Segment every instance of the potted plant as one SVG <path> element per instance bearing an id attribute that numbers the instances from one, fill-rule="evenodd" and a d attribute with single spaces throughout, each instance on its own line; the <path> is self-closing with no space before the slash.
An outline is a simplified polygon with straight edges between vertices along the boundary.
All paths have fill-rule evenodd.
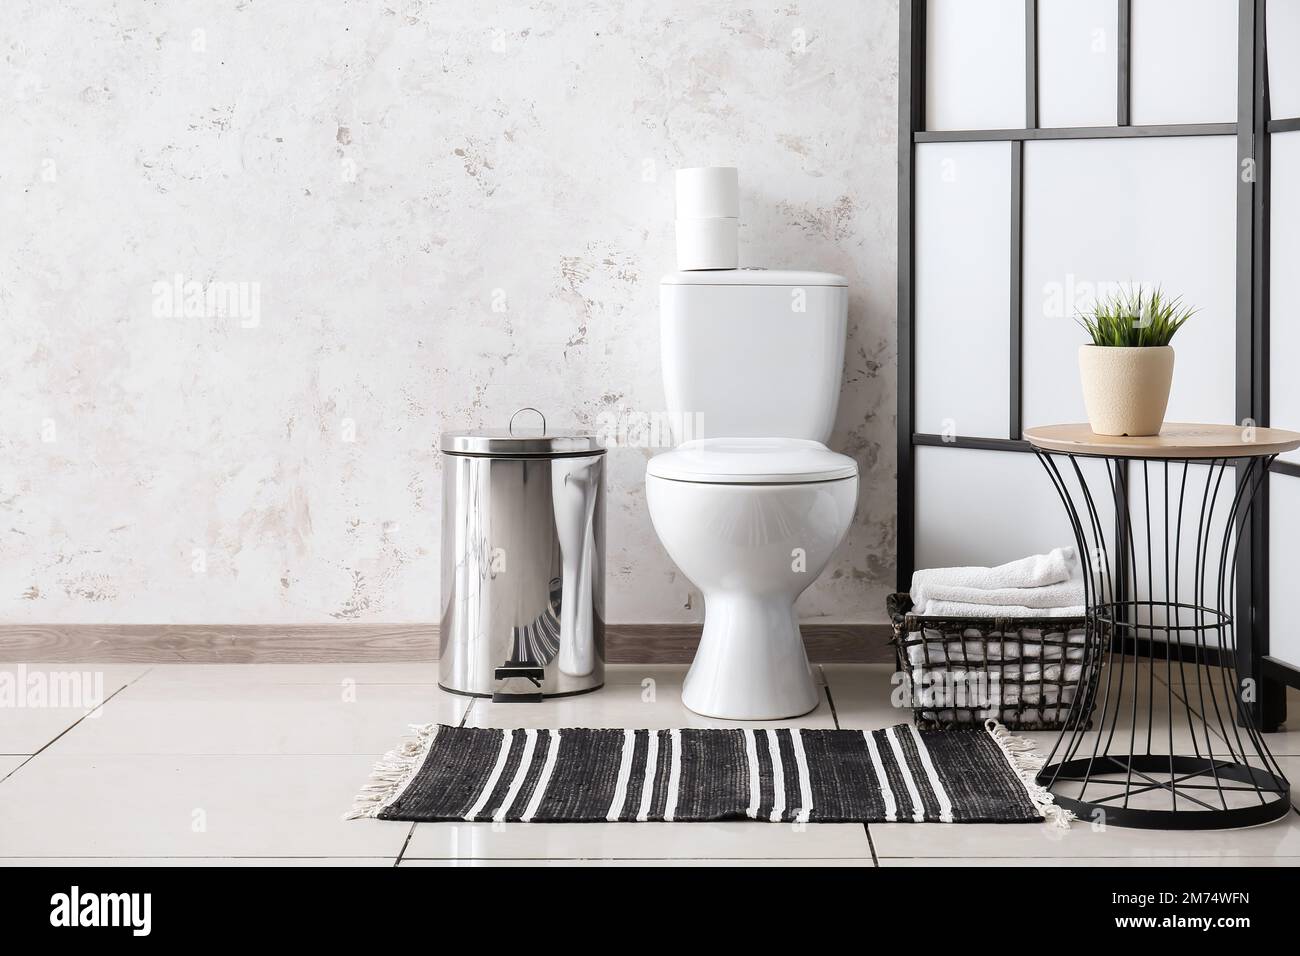
<path id="1" fill-rule="evenodd" d="M 1093 342 L 1079 347 L 1079 363 L 1085 405 L 1093 433 L 1111 436 L 1148 436 L 1158 434 L 1164 419 L 1172 380 L 1174 353 L 1169 341 L 1196 310 L 1182 305 L 1181 298 L 1168 298 L 1159 287 L 1149 291 L 1139 288 L 1121 290 L 1097 302 L 1090 311 L 1078 317 Z"/>

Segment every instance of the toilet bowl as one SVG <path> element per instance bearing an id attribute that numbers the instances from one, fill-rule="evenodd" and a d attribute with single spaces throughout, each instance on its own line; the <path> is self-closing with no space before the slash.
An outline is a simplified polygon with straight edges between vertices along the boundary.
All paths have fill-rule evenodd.
<path id="1" fill-rule="evenodd" d="M 693 712 L 712 717 L 757 720 L 793 717 L 815 709 L 818 696 L 794 612 L 794 601 L 821 573 L 850 527 L 857 499 L 857 467 L 853 459 L 829 451 L 818 442 L 794 439 L 708 439 L 686 443 L 673 452 L 652 459 L 647 470 L 647 501 L 654 528 L 671 558 L 704 595 L 705 621 L 699 647 L 683 687 L 682 700 Z"/>
<path id="2" fill-rule="evenodd" d="M 678 446 L 648 461 L 645 490 L 652 523 L 668 555 L 705 597 L 701 643 L 683 688 L 683 703 L 693 711 L 712 717 L 753 720 L 791 718 L 816 708 L 818 697 L 796 620 L 794 602 L 822 572 L 849 529 L 856 504 L 859 471 L 853 459 L 828 449 L 841 386 L 847 317 L 847 282 L 842 276 L 816 272 L 746 269 L 672 273 L 661 282 L 661 360 L 669 422 L 696 422 L 704 431 Z"/>

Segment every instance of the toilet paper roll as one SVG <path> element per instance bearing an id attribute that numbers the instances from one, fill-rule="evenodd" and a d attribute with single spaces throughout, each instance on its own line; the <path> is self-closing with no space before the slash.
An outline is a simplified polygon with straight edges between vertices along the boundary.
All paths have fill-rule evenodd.
<path id="1" fill-rule="evenodd" d="M 677 263 L 680 271 L 726 269 L 738 269 L 738 219 L 733 217 L 677 219 L 676 226 Z"/>
<path id="2" fill-rule="evenodd" d="M 687 168 L 676 170 L 676 218 L 680 220 L 712 218 L 739 218 L 738 173 L 735 167 L 716 166 Z"/>

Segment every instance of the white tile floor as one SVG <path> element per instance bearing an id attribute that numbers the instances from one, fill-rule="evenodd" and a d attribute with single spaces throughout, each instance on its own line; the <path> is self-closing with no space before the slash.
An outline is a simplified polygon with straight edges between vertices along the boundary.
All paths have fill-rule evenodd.
<path id="1" fill-rule="evenodd" d="M 684 666 L 611 666 L 606 688 L 592 695 L 533 705 L 500 705 L 439 692 L 433 664 L 372 665 L 171 665 L 74 668 L 102 674 L 104 703 L 97 707 L 18 707 L 0 711 L 0 864 L 352 865 L 663 865 L 670 864 L 892 866 L 1041 863 L 1116 866 L 1147 864 L 1300 865 L 1300 813 L 1265 827 L 1241 831 L 1182 833 L 1093 828 L 1078 823 L 1068 832 L 1037 826 L 872 824 L 787 826 L 761 823 L 529 825 L 383 823 L 340 819 L 379 754 L 390 748 L 408 724 L 433 720 L 482 726 L 736 726 L 695 716 L 679 703 Z M 881 727 L 908 719 L 890 700 L 892 669 L 884 665 L 826 665 L 818 669 L 824 700 L 815 712 L 789 724 L 810 727 Z M 1288 731 L 1269 738 L 1292 780 L 1300 781 L 1300 694 L 1292 693 Z M 69 671 L 72 666 L 28 664 L 27 671 Z M 1035 735 L 1041 747 L 1053 735 Z"/>

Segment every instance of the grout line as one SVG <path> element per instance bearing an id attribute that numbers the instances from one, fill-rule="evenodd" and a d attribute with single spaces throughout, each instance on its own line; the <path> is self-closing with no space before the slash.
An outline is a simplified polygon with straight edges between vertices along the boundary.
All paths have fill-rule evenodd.
<path id="1" fill-rule="evenodd" d="M 408 847 L 418 826 L 418 822 L 413 822 L 407 834 L 406 838 L 393 863 L 394 868 L 399 867 L 402 862 L 405 858 L 405 854 Z M 457 726 L 461 728 L 465 727 L 470 713 L 477 698 L 469 697 L 466 700 L 466 706 L 464 711 Z"/>
<path id="2" fill-rule="evenodd" d="M 1190 709 L 1195 716 L 1206 724 L 1212 734 L 1220 741 L 1229 747 L 1233 746 L 1216 727 L 1200 713 L 1199 700 L 1188 701 L 1182 694 L 1181 680 L 1171 685 L 1166 679 L 1166 675 L 1160 668 L 1153 668 L 1158 682 L 1165 685 L 1172 693 L 1174 698 Z M 1193 687 L 1197 687 L 1203 684 L 1211 684 L 1220 687 L 1227 686 L 1218 683 L 1212 678 L 1208 678 L 1203 674 L 1198 674 L 1199 682 L 1189 681 L 1189 694 Z M 1270 749 L 1275 757 L 1288 757 L 1297 755 L 1276 752 L 1270 743 Z M 1269 744 L 1269 735 L 1264 735 L 1265 744 Z M 1183 662 L 1183 666 L 1188 666 L 1189 662 Z"/>
<path id="3" fill-rule="evenodd" d="M 0 778 L 0 784 L 2 784 L 51 746 L 95 712 L 105 707 L 107 703 L 148 674 L 148 669 L 120 687 L 102 701 L 94 708 L 84 713 L 74 722 L 41 747 L 8 773 Z"/>
<path id="4" fill-rule="evenodd" d="M 461 862 L 479 861 L 494 862 L 518 862 L 522 861 L 537 862 L 559 861 L 586 862 L 668 862 L 683 863 L 706 862 L 763 862 L 786 861 L 813 862 L 831 862 L 849 860 L 866 860 L 866 857 L 810 857 L 788 856 L 764 857 L 729 857 L 725 856 L 707 857 L 623 857 L 578 856 L 564 857 L 560 856 L 540 857 L 523 856 L 509 857 L 406 857 L 407 861 L 438 861 Z"/>
<path id="5" fill-rule="evenodd" d="M 69 757 L 99 758 L 142 757 L 203 759 L 212 758 L 283 758 L 288 759 L 311 758 L 364 758 L 375 759 L 375 751 L 337 752 L 320 751 L 304 752 L 226 751 L 201 752 L 168 750 L 139 751 L 112 751 L 68 754 Z M 0 755 L 1 756 L 33 757 L 38 754 L 30 755 Z"/>
<path id="6" fill-rule="evenodd" d="M 840 725 L 838 715 L 835 704 L 829 684 L 824 684 L 825 695 L 830 708 L 834 725 L 836 730 L 843 729 Z"/>
<path id="7" fill-rule="evenodd" d="M 74 853 L 74 855 L 44 856 L 37 853 L 26 853 L 26 855 L 0 856 L 0 860 L 387 860 L 386 856 L 369 853 L 318 853 L 312 856 L 305 856 L 300 853 L 293 855 L 283 855 L 283 853 L 265 853 L 259 856 L 232 856 L 219 853 L 205 853 L 193 856 L 177 856 L 166 853 L 150 853 L 146 856 L 96 856 L 92 853 Z"/>
<path id="8" fill-rule="evenodd" d="M 1195 701 L 1188 701 L 1181 692 L 1181 681 L 1177 684 L 1170 684 L 1165 680 L 1165 676 L 1157 669 L 1155 675 L 1158 681 L 1165 684 L 1172 696 L 1190 710 L 1209 730 L 1220 741 L 1232 750 L 1232 744 L 1201 712 L 1199 699 Z M 1212 679 L 1208 681 L 1202 679 L 1204 675 L 1197 673 L 1197 682 L 1189 682 L 1190 687 L 1201 688 L 1206 683 L 1215 684 Z M 1216 685 L 1213 692 L 1218 693 L 1223 685 Z M 1231 687 L 1227 690 L 1231 694 Z M 1170 721 L 1174 719 L 1171 714 Z M 1287 756 L 1279 754 L 1274 756 Z M 1186 661 L 1182 666 L 1187 666 Z"/>
<path id="9" fill-rule="evenodd" d="M 1189 856 L 1172 847 L 1167 852 L 1120 855 L 1116 852 L 1109 856 L 1033 856 L 1022 853 L 1018 856 L 1012 853 L 1008 855 L 960 856 L 955 853 L 938 853 L 932 856 L 886 856 L 880 857 L 882 867 L 892 860 L 968 860 L 977 864 L 983 860 L 1070 860 L 1070 866 L 1086 866 L 1110 860 L 1128 860 L 1138 862 L 1153 860 L 1165 860 L 1172 857 L 1182 861 L 1178 866 L 1186 866 L 1188 862 L 1207 860 L 1247 860 L 1300 861 L 1300 856 L 1280 856 L 1267 853 L 1206 853 L 1200 856 Z M 960 822 L 952 826 L 966 826 Z M 1261 826 L 1270 826 L 1268 822 Z M 1245 827 L 1248 831 L 1254 827 Z"/>
<path id="10" fill-rule="evenodd" d="M 834 725 L 837 730 L 843 729 L 840 725 L 837 711 L 830 686 L 823 669 L 824 690 L 830 707 Z M 873 866 L 877 867 L 881 866 L 876 854 L 868 823 L 863 825 L 864 834 L 867 840 Z"/>
<path id="11" fill-rule="evenodd" d="M 399 867 L 402 862 L 405 858 L 405 854 L 408 848 L 418 826 L 418 822 L 413 822 L 409 830 L 401 848 L 393 862 L 393 868 Z M 464 711 L 457 726 L 462 728 L 465 727 L 470 713 L 474 705 L 476 698 L 471 697 L 466 700 L 466 706 Z"/>
<path id="12" fill-rule="evenodd" d="M 407 857 L 407 861 L 486 862 L 635 862 L 719 863 L 824 862 L 829 863 L 867 859 L 863 857 L 788 857 Z M 333 860 L 386 860 L 384 856 L 348 855 L 286 855 L 238 856 L 213 854 L 205 856 L 152 855 L 148 856 L 97 856 L 84 854 L 73 856 L 0 856 L 0 861 L 20 859 L 50 861 L 70 860 L 125 861 L 150 859 L 184 861 L 213 860 L 240 861 L 278 860 L 294 861 Z M 1232 860 L 1237 861 L 1262 860 L 1300 862 L 1300 856 L 1273 855 L 1256 853 L 1181 856 L 1173 851 L 1163 854 L 1093 856 L 1068 858 L 1077 863 L 1083 861 L 1091 863 L 1114 860 L 1135 861 L 1173 857 L 1189 862 Z M 983 860 L 1059 860 L 1054 856 L 1014 856 L 966 854 L 962 856 L 882 856 L 880 866 L 900 860 L 937 861 L 956 859 Z"/>
<path id="13" fill-rule="evenodd" d="M 240 682 L 225 679 L 217 680 L 206 679 L 190 681 L 173 678 L 165 678 L 166 682 L 173 685 L 222 686 L 254 687 L 263 688 L 292 687 L 339 687 L 339 680 L 312 681 L 263 681 L 255 680 Z M 426 689 L 438 687 L 437 682 L 406 682 L 358 680 L 353 683 L 359 687 L 405 687 Z"/>
<path id="14" fill-rule="evenodd" d="M 401 847 L 392 865 L 396 867 L 400 866 L 407 848 L 418 825 L 418 822 L 413 822 Z"/>

